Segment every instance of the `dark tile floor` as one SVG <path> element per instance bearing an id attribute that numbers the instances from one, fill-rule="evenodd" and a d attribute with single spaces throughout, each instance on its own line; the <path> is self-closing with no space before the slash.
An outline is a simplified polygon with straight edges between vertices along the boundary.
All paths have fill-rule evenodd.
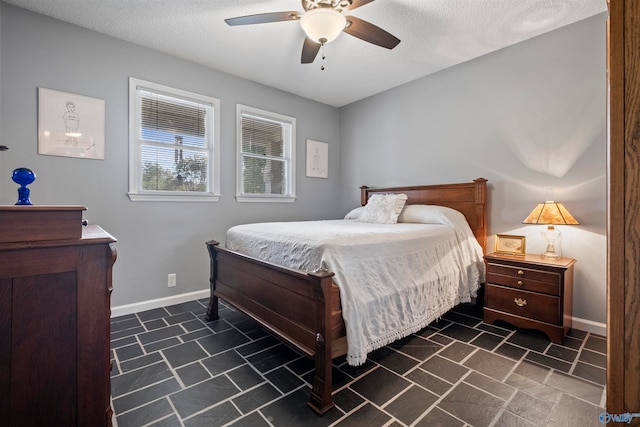
<path id="1" fill-rule="evenodd" d="M 606 339 L 589 333 L 572 329 L 563 346 L 551 343 L 545 336 L 531 331 L 516 330 L 505 324 L 488 325 L 482 322 L 480 313 L 471 305 L 459 306 L 420 332 L 372 353 L 366 364 L 358 368 L 347 366 L 342 358 L 334 361 L 334 408 L 320 418 L 307 407 L 313 363 L 267 333 L 249 318 L 225 305 L 221 305 L 220 320 L 206 323 L 204 319 L 206 300 L 199 300 L 112 319 L 112 403 L 117 427 L 220 426 L 393 426 L 519 426 L 580 427 L 599 426 L 598 416 L 603 411 L 605 377 Z"/>

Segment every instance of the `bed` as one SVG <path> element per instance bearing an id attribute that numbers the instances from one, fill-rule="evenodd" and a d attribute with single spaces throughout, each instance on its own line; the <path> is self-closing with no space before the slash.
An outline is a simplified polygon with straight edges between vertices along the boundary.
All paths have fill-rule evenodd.
<path id="1" fill-rule="evenodd" d="M 309 406 L 320 415 L 332 409 L 332 360 L 340 356 L 349 357 L 349 349 L 353 344 L 347 344 L 347 330 L 353 330 L 353 323 L 347 315 L 351 312 L 352 304 L 343 305 L 341 292 L 337 284 L 342 280 L 342 268 L 329 269 L 320 261 L 315 268 L 304 271 L 224 247 L 215 241 L 208 241 L 207 245 L 211 263 L 210 278 L 211 294 L 206 317 L 208 321 L 218 319 L 218 299 L 220 298 L 251 317 L 267 329 L 314 360 L 315 368 Z M 406 194 L 406 207 L 413 205 L 433 205 L 454 209 L 463 215 L 483 254 L 486 250 L 486 179 L 478 178 L 472 182 L 405 187 L 379 188 L 361 187 L 361 205 L 365 206 L 373 195 Z M 365 274 L 375 274 L 376 267 L 372 266 Z M 405 331 L 407 335 L 416 330 L 414 325 Z M 356 364 L 363 361 L 356 355 Z"/>

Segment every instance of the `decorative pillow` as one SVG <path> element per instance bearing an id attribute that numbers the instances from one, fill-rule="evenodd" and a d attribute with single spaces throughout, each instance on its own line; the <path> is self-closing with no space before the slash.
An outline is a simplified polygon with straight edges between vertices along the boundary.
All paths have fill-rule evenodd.
<path id="1" fill-rule="evenodd" d="M 458 211 L 454 209 L 442 206 L 434 205 L 406 205 L 403 209 L 398 218 L 397 222 L 402 223 L 416 223 L 439 224 L 448 224 L 462 217 L 464 220 L 464 216 Z"/>
<path id="2" fill-rule="evenodd" d="M 355 220 L 359 219 L 365 207 L 361 206 L 356 208 L 355 208 L 345 215 L 344 219 L 351 220 Z"/>
<path id="3" fill-rule="evenodd" d="M 362 212 L 358 221 L 364 222 L 386 224 L 393 224 L 397 223 L 398 217 L 402 210 L 406 202 L 407 198 L 406 194 L 373 194 L 369 199 Z"/>

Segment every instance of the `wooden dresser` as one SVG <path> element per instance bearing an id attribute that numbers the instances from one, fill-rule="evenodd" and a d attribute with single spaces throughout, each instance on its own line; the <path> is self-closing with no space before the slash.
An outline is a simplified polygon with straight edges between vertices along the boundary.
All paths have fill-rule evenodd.
<path id="1" fill-rule="evenodd" d="M 576 260 L 568 258 L 561 258 L 557 260 L 543 260 L 540 255 L 529 254 L 523 257 L 489 254 L 485 256 L 486 275 L 484 318 L 485 323 L 492 323 L 499 319 L 517 327 L 540 330 L 546 333 L 553 342 L 562 343 L 572 323 L 572 307 L 573 267 Z"/>
<path id="2" fill-rule="evenodd" d="M 110 406 L 110 314 L 111 272 L 116 258 L 115 239 L 99 227 L 82 225 L 82 212 L 86 208 L 78 206 L 0 206 L 0 420 L 4 426 L 110 426 L 112 412 Z"/>

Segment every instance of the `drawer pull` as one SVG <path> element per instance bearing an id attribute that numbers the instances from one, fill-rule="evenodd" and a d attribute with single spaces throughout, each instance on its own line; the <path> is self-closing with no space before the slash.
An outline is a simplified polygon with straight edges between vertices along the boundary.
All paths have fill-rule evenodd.
<path id="1" fill-rule="evenodd" d="M 517 283 L 518 286 L 523 286 L 524 284 L 524 282 L 520 280 L 518 280 Z"/>
<path id="2" fill-rule="evenodd" d="M 522 270 L 518 270 L 517 273 L 519 276 L 523 276 L 524 275 L 524 271 Z"/>
<path id="3" fill-rule="evenodd" d="M 523 307 L 527 305 L 527 301 L 525 299 L 519 298 L 515 298 L 514 301 L 515 304 L 520 307 Z"/>

